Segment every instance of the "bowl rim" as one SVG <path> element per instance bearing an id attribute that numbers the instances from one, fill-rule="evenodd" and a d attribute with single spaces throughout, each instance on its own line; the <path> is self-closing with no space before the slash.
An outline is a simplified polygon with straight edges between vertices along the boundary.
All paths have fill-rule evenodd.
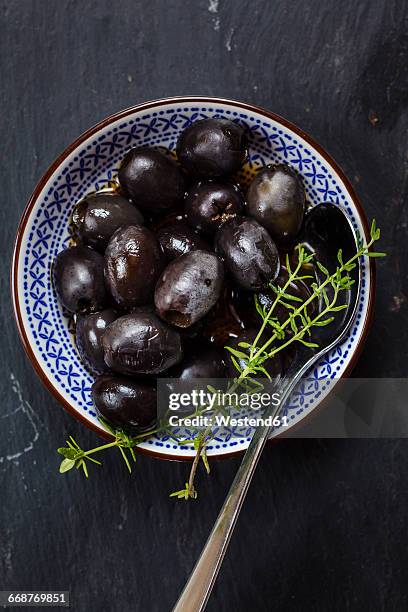
<path id="1" fill-rule="evenodd" d="M 352 185 L 339 165 L 314 138 L 293 123 L 273 112 L 253 104 L 221 97 L 188 95 L 162 98 L 144 102 L 126 108 L 108 116 L 92 126 L 75 139 L 49 166 L 36 185 L 26 205 L 19 222 L 14 244 L 10 274 L 10 282 L 14 315 L 19 335 L 26 353 L 37 374 L 47 389 L 68 413 L 100 437 L 109 440 L 114 439 L 108 432 L 104 433 L 82 415 L 64 398 L 46 375 L 29 342 L 24 326 L 18 297 L 18 265 L 24 232 L 32 211 L 45 185 L 56 170 L 73 151 L 83 142 L 110 124 L 136 112 L 145 111 L 166 104 L 186 103 L 223 104 L 256 113 L 282 125 L 302 138 L 322 156 L 338 175 L 344 184 L 361 220 L 366 240 L 369 236 L 369 227 L 363 207 Z M 350 360 L 341 378 L 347 378 L 355 366 L 360 355 L 372 323 L 376 290 L 376 269 L 374 260 L 370 257 L 368 262 L 370 281 L 370 290 L 361 335 Z M 138 452 L 160 459 L 172 461 L 192 461 L 194 457 L 161 453 L 153 449 L 137 447 Z M 243 454 L 245 449 L 213 456 L 212 459 L 222 459 Z M 326 397 L 312 412 L 303 418 L 302 422 L 313 417 L 316 412 L 325 403 Z M 283 434 L 267 441 L 270 443 L 285 439 Z"/>

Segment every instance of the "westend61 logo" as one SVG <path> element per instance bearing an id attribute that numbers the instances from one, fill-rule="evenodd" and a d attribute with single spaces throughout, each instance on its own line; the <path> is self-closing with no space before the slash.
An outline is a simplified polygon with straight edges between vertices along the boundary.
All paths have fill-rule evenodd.
<path id="1" fill-rule="evenodd" d="M 264 417 L 260 414 L 265 408 L 271 405 L 279 408 L 281 401 L 280 393 L 269 393 L 264 390 L 260 392 L 240 393 L 217 390 L 209 391 L 193 389 L 187 392 L 171 392 L 168 396 L 168 412 L 166 416 L 168 423 L 171 427 L 191 427 L 200 428 L 212 426 L 223 427 L 249 427 L 264 426 L 276 427 L 289 425 L 287 416 Z M 246 415 L 239 415 L 240 410 L 245 411 Z M 232 415 L 229 411 L 233 411 Z"/>

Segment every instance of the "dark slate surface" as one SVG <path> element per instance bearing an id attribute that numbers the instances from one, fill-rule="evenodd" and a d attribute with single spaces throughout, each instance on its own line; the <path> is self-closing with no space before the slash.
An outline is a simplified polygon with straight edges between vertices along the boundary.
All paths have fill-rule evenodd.
<path id="1" fill-rule="evenodd" d="M 196 503 L 175 502 L 166 495 L 184 482 L 187 466 L 139 457 L 137 472 L 130 479 L 118 457 L 107 454 L 103 469 L 95 469 L 88 483 L 76 473 L 59 476 L 56 449 L 70 432 L 89 447 L 98 440 L 68 416 L 46 392 L 24 355 L 14 326 L 8 286 L 10 256 L 18 219 L 37 180 L 58 153 L 86 128 L 117 110 L 148 99 L 181 94 L 210 94 L 251 101 L 277 112 L 310 132 L 342 165 L 356 189 L 369 216 L 376 216 L 383 230 L 388 259 L 378 266 L 378 294 L 374 326 L 355 373 L 364 376 L 406 376 L 408 345 L 408 229 L 408 161 L 407 157 L 408 47 L 406 3 L 395 0 L 330 1 L 204 0 L 185 2 L 178 0 L 86 0 L 0 0 L 1 113 L 0 184 L 1 345 L 0 482 L 1 497 L 0 586 L 4 589 L 70 589 L 74 611 L 127 610 L 169 611 L 203 544 L 238 464 L 238 459 L 214 463 L 211 478 L 199 474 L 200 498 Z M 408 554 L 406 545 L 408 448 L 406 441 L 297 441 L 286 441 L 264 452 L 208 609 L 212 611 L 315 610 L 407 610 Z"/>

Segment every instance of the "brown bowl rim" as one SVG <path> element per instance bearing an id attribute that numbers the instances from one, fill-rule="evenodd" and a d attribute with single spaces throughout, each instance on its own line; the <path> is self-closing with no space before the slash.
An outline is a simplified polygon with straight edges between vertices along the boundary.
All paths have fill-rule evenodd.
<path id="1" fill-rule="evenodd" d="M 363 207 L 350 182 L 339 165 L 312 137 L 297 126 L 286 119 L 274 113 L 256 105 L 220 97 L 200 96 L 181 96 L 164 98 L 144 102 L 124 109 L 105 118 L 84 132 L 67 147 L 48 168 L 37 184 L 25 208 L 19 223 L 15 240 L 12 261 L 10 279 L 13 307 L 18 331 L 26 353 L 40 379 L 49 391 L 68 412 L 89 429 L 95 432 L 99 437 L 111 440 L 112 436 L 108 433 L 104 434 L 77 411 L 59 392 L 53 385 L 43 370 L 30 345 L 23 324 L 18 295 L 18 264 L 23 234 L 32 210 L 44 186 L 55 171 L 61 164 L 80 144 L 106 126 L 131 114 L 160 106 L 164 104 L 181 103 L 197 103 L 214 104 L 219 103 L 256 113 L 266 118 L 271 119 L 289 129 L 309 143 L 333 168 L 343 182 L 359 214 L 364 229 L 365 237 L 369 237 L 369 230 L 366 216 Z M 341 378 L 347 378 L 357 363 L 373 319 L 374 304 L 376 289 L 376 273 L 374 261 L 369 259 L 370 289 L 367 307 L 361 336 L 350 360 Z M 146 448 L 137 448 L 139 452 L 156 458 L 174 461 L 191 461 L 193 457 L 186 457 L 164 453 Z M 245 449 L 227 453 L 211 456 L 211 459 L 222 459 L 241 455 Z M 280 436 L 269 440 L 270 443 L 286 438 Z M 305 416 L 306 420 L 312 416 L 313 412 Z"/>

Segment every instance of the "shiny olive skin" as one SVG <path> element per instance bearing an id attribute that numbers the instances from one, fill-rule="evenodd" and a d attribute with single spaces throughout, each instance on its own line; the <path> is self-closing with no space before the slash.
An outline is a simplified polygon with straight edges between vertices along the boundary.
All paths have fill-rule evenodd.
<path id="1" fill-rule="evenodd" d="M 183 173 L 177 163 L 170 157 L 156 149 L 134 148 L 126 154 L 118 172 L 118 179 L 123 192 L 140 208 L 151 213 L 160 213 L 175 206 L 183 199 L 185 191 L 185 181 Z"/>
<path id="2" fill-rule="evenodd" d="M 180 334 L 161 320 L 150 310 L 141 308 L 119 318 L 109 325 L 103 336 L 102 341 L 105 363 L 113 370 L 119 373 L 128 375 L 139 374 L 158 374 L 179 363 L 183 357 Z"/>
<path id="3" fill-rule="evenodd" d="M 222 225 L 218 230 L 215 237 L 215 250 L 223 258 L 226 267 L 237 284 L 247 290 L 257 291 L 275 279 L 279 272 L 280 264 L 278 250 L 265 228 L 254 219 L 243 217 L 234 217 Z"/>
<path id="4" fill-rule="evenodd" d="M 189 327 L 204 316 L 214 306 L 220 295 L 223 283 L 224 273 L 222 262 L 215 254 L 201 250 L 195 250 L 174 260 L 166 267 L 158 281 L 156 286 L 154 299 L 156 308 L 161 318 L 169 323 L 179 327 Z"/>
<path id="5" fill-rule="evenodd" d="M 311 291 L 307 284 L 301 280 L 290 283 L 286 290 L 287 293 L 301 299 L 304 303 L 311 295 Z M 276 293 L 271 290 L 260 291 L 258 295 L 258 302 L 268 311 L 271 307 L 276 297 Z M 289 278 L 287 268 L 281 265 L 280 273 L 273 283 L 282 289 L 286 284 Z M 274 311 L 274 315 L 282 324 L 288 317 L 288 309 L 280 303 Z M 308 307 L 308 311 L 309 315 L 313 315 L 316 311 L 316 300 L 313 300 Z M 313 276 L 313 271 L 305 270 L 304 274 Z M 286 333 L 290 333 L 291 329 L 288 329 Z M 313 277 L 311 280 L 315 280 Z"/>
<path id="6" fill-rule="evenodd" d="M 305 210 L 305 192 L 302 180 L 294 169 L 284 164 L 274 165 L 269 165 L 260 170 L 250 185 L 247 194 L 247 202 L 248 214 L 254 218 L 267 229 L 271 236 L 278 244 L 285 246 L 295 239 L 301 228 Z"/>
<path id="7" fill-rule="evenodd" d="M 180 334 L 182 342 L 182 345 L 185 350 L 196 350 L 197 344 L 202 342 L 202 337 L 204 326 L 204 322 L 207 317 L 203 317 L 203 318 L 197 321 L 197 322 L 186 328 L 179 327 L 177 328 Z"/>
<path id="8" fill-rule="evenodd" d="M 188 221 L 193 228 L 210 236 L 213 235 L 223 222 L 234 216 L 243 212 L 245 202 L 243 194 L 235 185 L 218 181 L 207 180 L 198 182 L 193 188 L 188 191 L 185 198 L 185 211 Z"/>
<path id="9" fill-rule="evenodd" d="M 111 192 L 101 192 L 101 193 L 89 196 L 80 201 L 75 208 L 72 217 L 72 219 L 77 235 L 83 243 L 103 252 L 105 250 L 109 240 L 112 235 L 119 227 L 127 225 L 143 225 L 143 216 L 134 204 L 131 203 L 121 195 Z"/>
<path id="10" fill-rule="evenodd" d="M 280 356 L 278 352 L 273 358 L 267 360 L 262 364 L 267 371 L 273 382 L 278 381 L 281 376 L 283 370 Z M 246 331 L 236 338 L 229 341 L 228 346 L 246 354 L 247 350 L 239 346 L 239 343 L 244 342 L 252 344 L 258 333 L 259 329 L 251 329 Z M 231 353 L 227 352 L 226 361 L 227 375 L 232 378 L 239 376 L 239 373 L 231 359 Z M 244 360 L 237 357 L 235 358 L 242 372 L 246 368 L 246 364 Z M 258 344 L 258 347 L 261 347 L 268 337 L 264 334 Z M 267 378 L 266 374 L 260 372 L 253 378 Z"/>
<path id="11" fill-rule="evenodd" d="M 59 253 L 54 260 L 53 273 L 54 285 L 58 296 L 63 306 L 69 311 L 75 313 L 88 313 L 103 309 L 107 301 L 107 296 L 104 279 L 104 260 L 101 254 L 85 246 L 80 245 L 68 248 Z"/>
<path id="12" fill-rule="evenodd" d="M 92 386 L 91 392 L 94 405 L 99 415 L 106 419 L 114 427 L 126 429 L 136 432 L 148 430 L 154 426 L 157 418 L 157 393 L 155 387 L 144 382 L 134 380 L 130 378 L 111 374 L 104 374 L 96 379 Z"/>
<path id="13" fill-rule="evenodd" d="M 117 312 L 112 309 L 105 309 L 105 310 L 87 315 L 82 315 L 78 316 L 76 324 L 76 344 L 82 361 L 95 373 L 100 373 L 107 370 L 107 366 L 104 360 L 104 354 L 102 346 L 102 337 L 106 330 L 107 326 L 115 320 L 118 316 Z"/>
<path id="14" fill-rule="evenodd" d="M 233 297 L 237 289 L 231 285 L 230 279 L 226 279 L 224 285 L 221 296 L 213 308 L 203 320 L 203 337 L 212 344 L 223 349 L 225 345 L 229 343 L 230 338 L 235 338 L 243 332 L 243 325 L 237 315 Z M 253 295 L 243 291 L 245 298 L 249 295 L 253 301 Z"/>
<path id="15" fill-rule="evenodd" d="M 222 351 L 212 347 L 208 348 L 205 348 L 198 353 L 189 355 L 184 359 L 182 363 L 172 370 L 171 376 L 184 380 L 190 380 L 200 378 L 223 378 L 225 375 L 225 364 Z"/>
<path id="16" fill-rule="evenodd" d="M 246 160 L 248 143 L 245 131 L 242 127 L 227 119 L 203 119 L 195 122 L 181 132 L 177 144 L 177 153 L 179 161 L 190 174 L 204 177 L 213 178 L 235 173 L 243 164 Z"/>
<path id="17" fill-rule="evenodd" d="M 253 295 L 236 289 L 233 293 L 232 304 L 233 311 L 244 328 L 255 327 L 261 323 L 261 319 L 255 308 Z M 286 292 L 304 301 L 310 297 L 311 291 L 304 281 L 297 281 L 292 283 L 286 288 Z M 257 299 L 259 304 L 263 307 L 265 311 L 269 311 L 277 295 L 272 289 L 266 288 L 257 292 Z M 277 318 L 280 323 L 284 322 L 288 317 L 288 309 L 281 304 L 277 304 L 274 309 L 273 316 Z M 288 273 L 286 267 L 281 266 L 279 274 L 272 284 L 283 288 L 288 279 Z M 316 301 L 312 301 L 308 308 L 309 315 L 314 314 L 316 307 Z M 305 270 L 305 274 L 309 274 L 313 276 L 313 272 Z M 291 333 L 291 329 L 287 329 L 287 333 Z"/>
<path id="18" fill-rule="evenodd" d="M 154 217 L 151 224 L 149 226 L 155 234 L 156 233 L 168 226 L 180 223 L 186 223 L 185 216 L 183 210 L 173 210 L 165 214 L 158 217 Z"/>
<path id="19" fill-rule="evenodd" d="M 110 239 L 105 254 L 105 273 L 106 285 L 116 303 L 120 308 L 129 309 L 149 303 L 152 299 L 157 280 L 163 268 L 163 256 L 156 236 L 146 227 L 138 225 L 132 225 L 117 230 Z"/>
<path id="20" fill-rule="evenodd" d="M 166 261 L 170 261 L 182 255 L 198 249 L 205 250 L 209 249 L 204 241 L 185 223 L 181 221 L 176 222 L 165 226 L 158 230 L 156 234 L 164 255 Z"/>

